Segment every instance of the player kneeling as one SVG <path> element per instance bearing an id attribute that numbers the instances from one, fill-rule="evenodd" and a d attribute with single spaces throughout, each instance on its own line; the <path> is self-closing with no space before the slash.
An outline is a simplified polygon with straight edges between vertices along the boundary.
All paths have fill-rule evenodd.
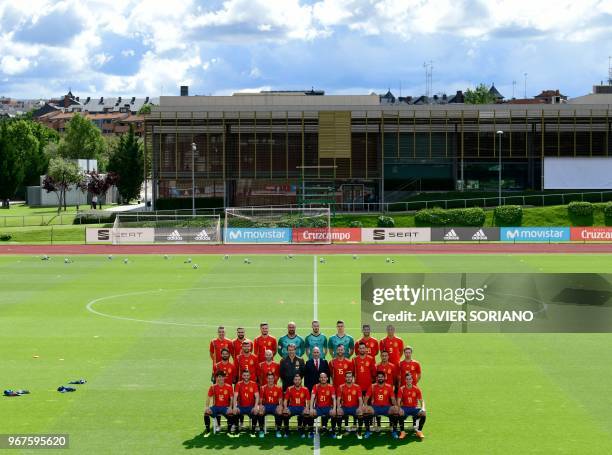
<path id="1" fill-rule="evenodd" d="M 327 430 L 327 424 L 330 417 L 332 418 L 332 437 L 336 413 L 336 398 L 335 387 L 328 383 L 328 377 L 326 373 L 322 372 L 319 376 L 319 383 L 313 386 L 311 400 L 311 417 L 309 420 L 310 425 L 309 427 L 310 437 L 314 437 L 314 419 L 317 417 L 321 417 L 323 430 Z"/>
<path id="2" fill-rule="evenodd" d="M 311 417 L 308 404 L 310 399 L 310 393 L 306 387 L 302 386 L 302 378 L 300 374 L 295 374 L 293 381 L 293 385 L 287 388 L 284 399 L 284 407 L 283 416 L 285 431 L 284 437 L 289 437 L 289 421 L 292 416 L 297 416 L 298 428 L 301 437 L 305 438 L 305 428 L 310 422 Z"/>
<path id="3" fill-rule="evenodd" d="M 215 384 L 210 387 L 208 391 L 204 416 L 205 431 L 203 434 L 204 437 L 209 437 L 211 433 L 211 417 L 215 418 L 220 420 L 220 416 L 226 417 L 228 426 L 228 435 L 233 423 L 232 401 L 233 393 L 232 385 L 225 383 L 226 374 L 222 371 L 218 371 L 215 375 Z"/>
<path id="4" fill-rule="evenodd" d="M 368 415 L 366 422 L 366 431 L 365 436 L 367 439 L 371 435 L 370 431 L 371 417 L 388 416 L 392 431 L 391 436 L 396 439 L 399 437 L 397 430 L 398 415 L 399 411 L 394 393 L 393 386 L 385 382 L 386 374 L 382 371 L 378 371 L 376 377 L 376 383 L 372 384 L 365 397 L 366 401 L 370 405 L 365 408 Z"/>
<path id="5" fill-rule="evenodd" d="M 251 437 L 256 437 L 256 424 L 258 420 L 259 404 L 259 390 L 258 386 L 255 382 L 250 380 L 250 373 L 247 369 L 242 372 L 242 380 L 236 384 L 234 391 L 234 404 L 233 413 L 235 417 L 234 422 L 234 428 L 230 435 L 232 437 L 239 437 L 239 417 L 242 415 L 249 415 L 251 422 Z M 263 431 L 259 436 L 263 438 Z"/>
<path id="6" fill-rule="evenodd" d="M 413 427 L 417 428 L 415 434 L 421 440 L 425 438 L 422 430 L 426 420 L 426 416 L 425 403 L 422 397 L 422 394 L 419 388 L 413 385 L 413 378 L 410 372 L 405 375 L 406 381 L 406 385 L 400 388 L 398 394 L 398 401 L 400 421 L 400 433 L 399 438 L 403 439 L 406 435 L 404 428 L 405 419 L 410 416 L 413 421 Z M 417 426 L 418 419 L 418 428 Z"/>
<path id="7" fill-rule="evenodd" d="M 259 433 L 262 438 L 264 434 L 264 426 L 265 416 L 269 415 L 273 415 L 275 420 L 276 436 L 278 438 L 282 437 L 281 429 L 282 425 L 283 401 L 283 396 L 282 387 L 275 385 L 275 375 L 273 372 L 269 372 L 266 376 L 267 380 L 266 384 L 261 387 L 260 392 L 260 398 L 261 404 L 259 407 Z"/>
<path id="8" fill-rule="evenodd" d="M 336 420 L 339 432 L 335 438 L 341 439 L 342 437 L 341 427 L 344 416 L 350 416 L 357 417 L 358 425 L 357 438 L 362 440 L 362 431 L 364 420 L 363 414 L 364 410 L 364 404 L 362 396 L 362 391 L 360 386 L 354 383 L 354 376 L 351 371 L 347 371 L 345 375 L 345 383 L 340 386 L 339 388 L 337 404 L 337 416 Z"/>

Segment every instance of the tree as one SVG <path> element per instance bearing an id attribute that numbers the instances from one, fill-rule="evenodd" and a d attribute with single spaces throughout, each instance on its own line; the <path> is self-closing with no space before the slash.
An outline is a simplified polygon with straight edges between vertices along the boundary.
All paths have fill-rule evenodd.
<path id="1" fill-rule="evenodd" d="M 109 161 L 108 170 L 114 172 L 118 175 L 117 186 L 118 191 L 125 202 L 139 197 L 143 180 L 143 157 L 142 146 L 135 135 L 133 127 L 131 124 L 128 133 L 121 136 L 117 145 Z"/>
<path id="2" fill-rule="evenodd" d="M 58 157 L 50 160 L 49 169 L 43 183 L 43 188 L 48 192 L 55 192 L 58 198 L 58 214 L 63 206 L 66 211 L 66 193 L 72 186 L 77 185 L 83 180 L 83 175 L 76 163 Z"/>
<path id="3" fill-rule="evenodd" d="M 104 177 L 96 171 L 92 171 L 87 174 L 87 179 L 86 188 L 89 193 L 93 195 L 98 197 L 98 201 L 100 205 L 100 209 L 102 206 L 102 198 L 111 187 L 116 184 L 117 180 L 117 175 L 113 172 L 108 172 Z"/>
<path id="4" fill-rule="evenodd" d="M 495 97 L 489 91 L 485 84 L 481 83 L 473 90 L 469 88 L 465 91 L 464 98 L 465 104 L 493 104 L 495 101 Z"/>
<path id="5" fill-rule="evenodd" d="M 58 151 L 61 156 L 68 159 L 99 159 L 104 152 L 105 144 L 100 130 L 90 121 L 78 113 L 76 113 L 66 125 L 66 133 L 60 142 Z"/>
<path id="6" fill-rule="evenodd" d="M 15 194 L 18 188 L 22 183 L 25 171 L 23 161 L 20 157 L 14 142 L 11 138 L 8 122 L 0 122 L 0 199 L 2 202 L 2 208 L 10 208 L 10 200 Z"/>
<path id="7" fill-rule="evenodd" d="M 142 105 L 138 112 L 138 115 L 142 115 L 149 114 L 151 113 L 151 109 L 152 105 L 149 103 Z"/>
<path id="8" fill-rule="evenodd" d="M 44 150 L 48 143 L 55 142 L 59 139 L 59 135 L 54 131 L 36 122 L 21 119 L 10 122 L 9 127 L 10 136 L 19 155 L 24 164 L 25 175 L 20 185 L 38 185 L 40 180 L 40 176 L 45 174 L 49 163 L 49 159 Z"/>

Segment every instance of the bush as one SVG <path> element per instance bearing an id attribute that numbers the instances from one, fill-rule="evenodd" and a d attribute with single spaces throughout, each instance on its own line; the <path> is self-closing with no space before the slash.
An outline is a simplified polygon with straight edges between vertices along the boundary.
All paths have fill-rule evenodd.
<path id="1" fill-rule="evenodd" d="M 10 233 L 3 233 L 1 234 L 0 235 L 0 241 L 7 241 L 11 240 L 12 236 Z"/>
<path id="2" fill-rule="evenodd" d="M 393 227 L 395 226 L 395 222 L 393 218 L 388 216 L 387 216 L 382 215 L 377 218 L 377 226 L 380 227 Z"/>
<path id="3" fill-rule="evenodd" d="M 507 205 L 503 206 L 499 206 L 494 209 L 494 224 L 499 227 L 504 226 L 517 226 L 517 227 L 522 225 L 523 211 L 521 206 L 515 205 Z"/>
<path id="4" fill-rule="evenodd" d="M 608 202 L 605 206 L 604 209 L 605 226 L 612 226 L 612 202 Z"/>
<path id="5" fill-rule="evenodd" d="M 351 228 L 361 228 L 363 227 L 363 223 L 361 221 L 357 220 L 353 220 L 347 225 Z"/>
<path id="6" fill-rule="evenodd" d="M 594 208 L 592 203 L 588 202 L 570 202 L 567 207 L 569 217 L 572 225 L 577 226 L 592 226 L 594 222 L 593 218 Z"/>
<path id="7" fill-rule="evenodd" d="M 75 217 L 72 223 L 76 225 L 83 224 L 110 224 L 114 222 L 116 216 L 116 212 L 102 211 L 90 211 L 86 212 L 79 212 Z"/>
<path id="8" fill-rule="evenodd" d="M 155 210 L 167 210 L 190 209 L 192 208 L 192 198 L 158 198 L 155 203 Z M 219 208 L 223 207 L 223 198 L 195 198 L 195 208 Z"/>
<path id="9" fill-rule="evenodd" d="M 475 208 L 453 209 L 445 210 L 438 207 L 433 209 L 423 209 L 417 212 L 415 216 L 415 222 L 416 226 L 431 227 L 443 227 L 450 226 L 459 227 L 464 226 L 475 227 L 479 227 L 484 225 L 486 217 L 484 210 L 481 208 Z"/>

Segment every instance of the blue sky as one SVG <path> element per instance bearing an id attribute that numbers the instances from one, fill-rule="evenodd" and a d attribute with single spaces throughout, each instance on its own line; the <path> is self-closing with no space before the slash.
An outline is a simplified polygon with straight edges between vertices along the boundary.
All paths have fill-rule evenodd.
<path id="1" fill-rule="evenodd" d="M 424 62 L 433 61 L 433 93 L 454 93 L 482 82 L 495 85 L 507 97 L 511 97 L 515 80 L 515 97 L 522 97 L 526 72 L 528 97 L 547 89 L 558 89 L 571 97 L 590 93 L 592 85 L 607 78 L 608 56 L 612 54 L 612 0 L 489 0 L 378 0 L 276 0 L 176 1 L 150 0 L 130 1 L 92 0 L 86 1 L 0 0 L 0 95 L 23 98 L 56 97 L 70 89 L 78 96 L 98 95 L 151 96 L 178 94 L 178 85 L 190 85 L 190 94 L 225 94 L 266 89 L 322 89 L 331 94 L 385 92 L 389 87 L 396 94 L 421 95 L 425 90 Z"/>

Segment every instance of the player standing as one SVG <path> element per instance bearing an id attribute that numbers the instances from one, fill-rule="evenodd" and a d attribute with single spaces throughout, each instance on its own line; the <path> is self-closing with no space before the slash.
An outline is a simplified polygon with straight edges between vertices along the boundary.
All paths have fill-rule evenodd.
<path id="1" fill-rule="evenodd" d="M 376 365 L 376 371 L 379 372 L 383 371 L 386 376 L 385 382 L 392 386 L 395 389 L 397 386 L 399 381 L 398 374 L 398 369 L 397 365 L 390 362 L 389 357 L 389 353 L 386 351 L 381 351 L 381 362 Z"/>
<path id="2" fill-rule="evenodd" d="M 277 379 L 273 372 L 268 372 L 266 376 L 266 383 L 260 389 L 260 397 L 261 405 L 259 408 L 259 433 L 261 438 L 264 433 L 264 424 L 265 416 L 270 415 L 274 415 L 276 431 L 276 437 L 279 438 L 283 436 L 281 432 L 282 426 L 283 398 L 283 392 L 281 387 L 275 384 Z"/>
<path id="3" fill-rule="evenodd" d="M 405 359 L 401 361 L 399 365 L 400 385 L 405 387 L 406 383 L 405 379 L 407 372 L 411 374 L 414 386 L 416 386 L 421 378 L 421 366 L 419 362 L 412 359 L 412 355 L 413 351 L 412 347 L 406 346 L 404 350 Z"/>
<path id="4" fill-rule="evenodd" d="M 234 357 L 236 359 L 243 349 L 243 346 L 245 342 L 249 343 L 251 353 L 253 350 L 253 342 L 247 338 L 246 339 L 245 333 L 245 329 L 242 327 L 237 327 L 237 337 L 232 342 Z"/>
<path id="5" fill-rule="evenodd" d="M 206 401 L 206 405 L 204 415 L 205 432 L 203 434 L 204 437 L 209 437 L 211 433 L 211 422 L 210 417 L 218 418 L 220 416 L 225 416 L 227 420 L 228 430 L 229 435 L 233 420 L 231 409 L 232 409 L 233 389 L 231 385 L 225 383 L 225 373 L 219 370 L 215 375 L 215 383 L 209 388 Z"/>
<path id="6" fill-rule="evenodd" d="M 345 351 L 344 349 L 344 345 L 340 344 L 337 348 L 336 357 L 329 362 L 329 365 L 333 383 L 337 392 L 341 385 L 345 383 L 345 376 L 347 371 L 352 371 L 353 367 L 353 363 L 348 359 L 344 355 Z"/>
<path id="7" fill-rule="evenodd" d="M 251 437 L 256 437 L 255 432 L 258 412 L 259 398 L 259 389 L 256 383 L 250 380 L 250 372 L 246 370 L 242 372 L 242 380 L 236 384 L 234 391 L 234 408 L 233 412 L 236 417 L 234 420 L 234 432 L 232 433 L 234 437 L 239 436 L 238 419 L 239 416 L 249 415 L 251 422 Z M 261 433 L 259 437 L 263 437 Z"/>
<path id="8" fill-rule="evenodd" d="M 265 352 L 265 361 L 259 363 L 258 367 L 259 381 L 260 385 L 266 384 L 267 380 L 267 374 L 272 373 L 274 377 L 274 384 L 277 383 L 280 376 L 280 366 L 278 362 L 273 361 L 274 352 L 268 348 Z"/>
<path id="9" fill-rule="evenodd" d="M 266 350 L 272 351 L 274 357 L 277 350 L 277 341 L 275 337 L 269 334 L 269 326 L 267 322 L 261 322 L 260 325 L 260 335 L 254 339 L 254 348 L 253 353 L 258 357 L 258 361 L 262 362 L 266 359 L 265 354 Z"/>
<path id="10" fill-rule="evenodd" d="M 403 350 L 404 345 L 403 340 L 395 335 L 395 327 L 392 325 L 387 325 L 387 337 L 380 340 L 379 345 L 379 351 L 387 351 L 389 354 L 389 361 L 397 366 L 399 364 Z"/>
<path id="11" fill-rule="evenodd" d="M 406 373 L 404 380 L 406 385 L 401 387 L 398 393 L 398 401 L 400 421 L 400 433 L 399 438 L 402 439 L 406 436 L 404 425 L 405 419 L 410 415 L 413 420 L 413 427 L 417 426 L 415 421 L 419 421 L 415 435 L 420 439 L 425 439 L 422 430 L 426 420 L 426 414 L 425 403 L 423 399 L 422 394 L 419 388 L 412 384 L 412 374 Z"/>
<path id="12" fill-rule="evenodd" d="M 218 326 L 218 337 L 210 341 L 209 348 L 210 356 L 212 360 L 213 365 L 222 360 L 221 354 L 221 350 L 225 348 L 229 350 L 230 353 L 233 357 L 233 345 L 231 341 L 225 337 L 225 328 L 222 326 Z"/>
<path id="13" fill-rule="evenodd" d="M 310 411 L 308 405 L 310 398 L 310 393 L 306 387 L 301 385 L 302 378 L 300 374 L 295 374 L 292 386 L 288 387 L 285 392 L 284 401 L 284 422 L 285 432 L 284 437 L 289 437 L 289 421 L 292 416 L 297 416 L 299 433 L 300 432 L 300 437 L 305 438 L 305 427 L 308 425 L 310 417 Z"/>
<path id="14" fill-rule="evenodd" d="M 358 346 L 361 343 L 365 343 L 366 347 L 367 355 L 371 356 L 375 359 L 379 352 L 379 342 L 375 338 L 371 337 L 371 326 L 368 324 L 362 324 L 362 332 L 363 336 L 357 343 Z"/>
<path id="15" fill-rule="evenodd" d="M 229 384 L 234 384 L 237 380 L 237 372 L 236 365 L 229 361 L 230 357 L 230 353 L 228 349 L 224 348 L 221 351 L 222 360 L 213 366 L 213 376 L 216 376 L 216 373 L 220 371 L 224 372 L 225 376 L 224 381 Z"/>
<path id="16" fill-rule="evenodd" d="M 322 425 L 322 429 L 327 430 L 327 424 L 330 417 L 334 420 L 336 413 L 336 392 L 334 386 L 328 383 L 328 377 L 325 372 L 320 373 L 319 383 L 314 385 L 312 392 L 310 403 L 311 415 L 309 431 L 311 438 L 314 434 L 314 428 L 313 426 L 315 417 L 321 417 Z"/>
<path id="17" fill-rule="evenodd" d="M 353 364 L 356 382 L 360 387 L 364 395 L 368 390 L 373 382 L 375 381 L 376 375 L 376 363 L 374 358 L 367 354 L 367 345 L 363 342 L 358 343 L 358 355 L 353 360 Z"/>
<path id="18" fill-rule="evenodd" d="M 295 355 L 301 358 L 303 356 L 305 349 L 305 343 L 303 338 L 296 333 L 296 326 L 295 322 L 289 322 L 287 329 L 288 333 L 282 337 L 278 341 L 278 346 L 277 350 L 279 355 L 284 358 L 288 355 L 288 346 L 292 344 L 295 346 L 296 350 Z"/>
<path id="19" fill-rule="evenodd" d="M 251 341 L 245 340 L 242 346 L 242 350 L 239 355 L 236 356 L 236 370 L 240 372 L 249 371 L 252 381 L 256 381 L 258 377 L 258 361 L 256 356 L 251 353 Z"/>
<path id="20" fill-rule="evenodd" d="M 342 345 L 345 349 L 345 355 L 348 359 L 353 355 L 354 351 L 354 339 L 349 335 L 345 334 L 345 325 L 343 320 L 338 320 L 336 325 L 337 327 L 337 333 L 329 338 L 327 347 L 330 352 L 332 357 L 336 357 L 337 348 Z"/>
<path id="21" fill-rule="evenodd" d="M 315 320 L 311 324 L 312 330 L 311 334 L 310 334 L 305 337 L 305 352 L 309 359 L 313 358 L 312 352 L 314 347 L 318 347 L 320 351 L 321 356 L 320 358 L 324 359 L 327 354 L 327 337 L 320 332 L 320 325 L 319 321 Z"/>

